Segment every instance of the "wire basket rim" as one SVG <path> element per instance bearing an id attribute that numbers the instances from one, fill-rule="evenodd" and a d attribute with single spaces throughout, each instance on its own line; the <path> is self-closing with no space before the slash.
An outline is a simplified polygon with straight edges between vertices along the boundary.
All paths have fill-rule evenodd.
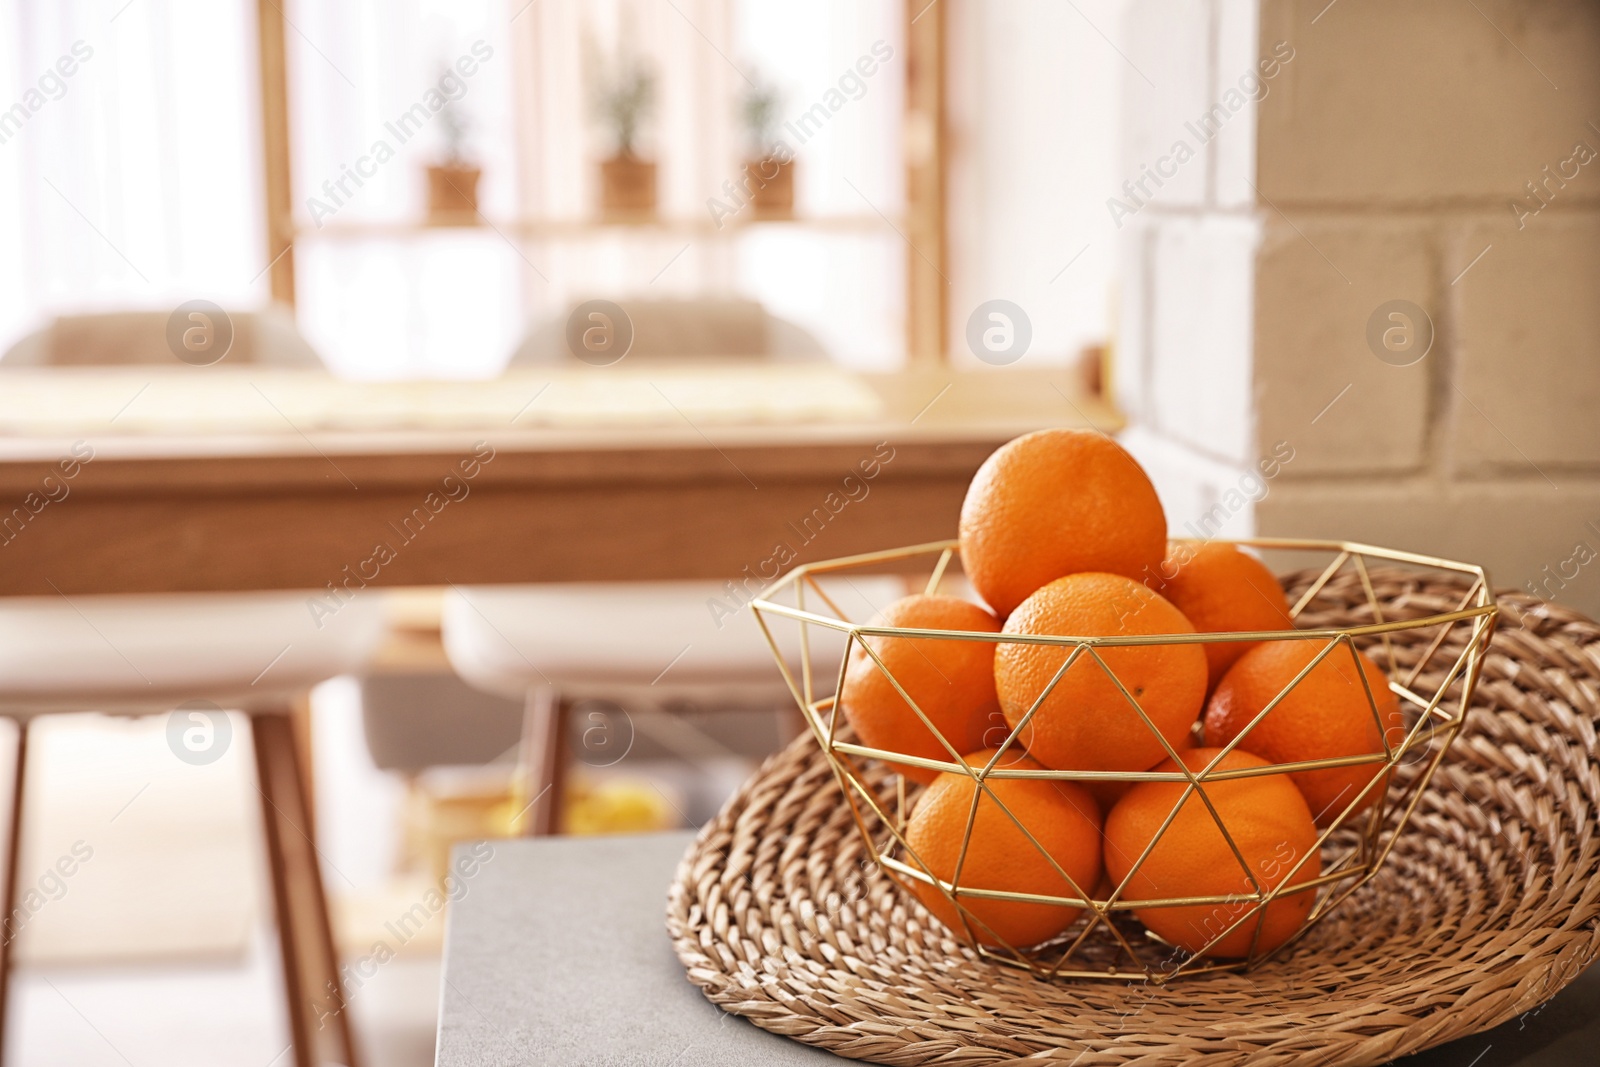
<path id="1" fill-rule="evenodd" d="M 850 634 L 856 640 L 867 636 L 1109 648 L 1157 645 L 1226 643 L 1239 641 L 1334 640 L 1342 636 L 1365 637 L 1449 624 L 1468 619 L 1497 616 L 1499 610 L 1487 570 L 1480 565 L 1351 541 L 1261 537 L 1206 539 L 1202 542 L 1280 550 L 1339 552 L 1339 557 L 1324 569 L 1324 579 L 1337 571 L 1348 557 L 1365 557 L 1440 569 L 1477 577 L 1468 594 L 1479 602 L 1472 607 L 1414 618 L 1332 628 L 1108 636 L 1031 634 L 878 626 L 835 618 L 770 600 L 769 595 L 798 584 L 805 577 L 936 553 L 948 553 L 959 559 L 959 538 L 799 564 L 750 601 L 752 609 Z"/>

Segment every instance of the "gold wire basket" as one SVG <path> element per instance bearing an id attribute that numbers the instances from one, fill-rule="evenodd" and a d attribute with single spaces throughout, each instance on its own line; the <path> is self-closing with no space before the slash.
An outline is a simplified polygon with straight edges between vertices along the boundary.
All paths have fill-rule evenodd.
<path id="1" fill-rule="evenodd" d="M 1464 722 L 1498 613 L 1487 573 L 1479 566 L 1352 542 L 1257 538 L 1231 542 L 1256 549 L 1332 556 L 1290 609 L 1299 629 L 1267 632 L 1075 637 L 895 628 L 853 620 L 839 605 L 839 587 L 820 580 L 865 573 L 918 571 L 920 559 L 932 566 L 923 591 L 935 593 L 960 555 L 952 540 L 801 565 L 751 604 L 789 688 L 841 786 L 871 859 L 908 891 L 913 882 L 938 889 L 960 917 L 963 929 L 953 932 L 981 956 L 1046 977 L 1144 979 L 1159 984 L 1181 975 L 1253 968 L 1281 953 L 1376 875 Z M 1083 657 L 1098 663 L 1153 734 L 1161 734 L 1097 650 L 1124 646 L 1242 641 L 1324 641 L 1321 651 L 1223 750 L 1231 753 L 1313 668 L 1341 648 L 1370 653 L 1384 668 L 1406 719 L 1403 740 L 1391 742 L 1370 690 L 1366 695 L 1383 737 L 1384 751 L 1243 769 L 1219 770 L 1220 755 L 1200 771 L 1188 770 L 1165 738 L 1160 743 L 1181 771 L 1070 771 L 1015 769 L 1000 765 L 1007 751 L 1019 750 L 1029 721 L 1073 663 Z M 1130 901 L 1123 894 L 1172 818 L 1121 882 L 1106 892 L 1078 885 L 985 783 L 1006 778 L 1135 783 L 1157 781 L 1188 783 L 1172 815 L 1198 790 L 1236 857 L 1240 851 L 1221 816 L 1205 797 L 1202 783 L 1252 776 L 1373 765 L 1373 778 L 1319 834 L 1316 845 L 1270 890 L 1240 857 L 1253 893 Z M 1065 662 L 984 766 L 968 764 L 894 677 L 866 637 L 1033 643 L 1067 647 Z M 883 761 L 969 776 L 981 792 L 1020 830 L 1071 888 L 1072 895 L 1051 896 L 977 887 L 939 879 L 908 844 L 904 833 L 916 786 L 878 762 Z M 859 745 L 818 682 L 828 678 L 842 692 L 852 649 L 859 645 L 948 753 L 950 760 L 931 759 Z M 1036 947 L 983 943 L 966 903 L 980 898 L 1081 909 L 1083 913 L 1065 933 Z M 1132 920 L 1135 909 L 1199 906 L 1245 909 L 1203 947 L 1187 953 L 1164 943 Z M 1370 562 L 1468 581 L 1455 611 L 1419 614 L 1400 597 L 1384 604 L 1374 591 Z M 1316 894 L 1299 932 L 1267 951 L 1258 951 L 1258 934 L 1244 959 L 1213 959 L 1206 951 L 1246 923 L 1265 924 L 1268 904 L 1288 892 Z M 1372 622 L 1356 626 L 1306 627 L 1304 617 L 1327 582 L 1348 569 L 1355 571 L 1366 594 Z M 837 665 L 813 663 L 815 627 L 846 635 Z M 798 677 L 774 632 L 778 625 L 798 626 Z M 1297 882 L 1294 875 L 1313 856 L 1321 856 L 1321 874 Z M 1353 814 L 1375 790 L 1375 802 Z"/>

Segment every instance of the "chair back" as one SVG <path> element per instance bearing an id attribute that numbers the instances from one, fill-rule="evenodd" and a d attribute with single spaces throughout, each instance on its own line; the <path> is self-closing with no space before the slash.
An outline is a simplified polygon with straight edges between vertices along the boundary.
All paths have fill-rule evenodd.
<path id="1" fill-rule="evenodd" d="M 773 652 L 752 609 L 729 592 L 727 585 L 703 580 L 605 584 L 584 583 L 457 588 L 446 594 L 442 630 L 446 652 L 453 668 L 465 681 L 510 697 L 539 685 L 551 685 L 564 694 L 665 703 L 685 701 L 707 707 L 789 701 L 789 694 Z M 824 578 L 821 583 L 842 609 L 863 621 L 906 592 L 904 580 L 890 576 L 858 576 L 845 582 Z M 809 652 L 820 692 L 831 692 L 846 641 L 844 632 L 813 625 L 809 634 Z M 802 665 L 798 623 L 772 626 L 772 637 L 796 677 Z"/>
<path id="2" fill-rule="evenodd" d="M 0 358 L 0 368 L 25 367 L 138 366 L 149 365 L 184 366 L 168 341 L 170 311 L 121 311 L 60 316 L 47 326 L 22 338 Z M 219 362 L 321 370 L 324 361 L 296 329 L 292 315 L 281 307 L 271 306 L 259 311 L 227 313 L 233 336 L 231 344 Z"/>
<path id="3" fill-rule="evenodd" d="M 804 328 L 769 313 L 759 302 L 739 299 L 707 298 L 687 300 L 626 300 L 619 302 L 632 323 L 633 340 L 626 357 L 629 361 L 754 360 L 801 362 L 826 361 L 827 353 L 819 341 Z M 514 352 L 509 365 L 515 368 L 540 367 L 578 361 L 566 344 L 567 321 L 580 305 L 576 304 L 562 318 L 534 324 Z"/>

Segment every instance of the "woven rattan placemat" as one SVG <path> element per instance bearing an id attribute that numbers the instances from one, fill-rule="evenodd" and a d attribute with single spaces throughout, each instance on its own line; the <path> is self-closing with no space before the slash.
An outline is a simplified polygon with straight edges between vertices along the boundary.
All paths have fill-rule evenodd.
<path id="1" fill-rule="evenodd" d="M 978 959 L 870 862 L 835 779 L 813 738 L 803 737 L 766 764 L 696 838 L 669 890 L 667 927 L 690 978 L 715 1004 L 772 1031 L 851 1057 L 889 1064 L 996 1064 L 1028 1057 L 1086 1066 L 1137 1065 L 1375 1064 L 1489 1028 L 1555 995 L 1600 952 L 1600 844 L 1596 838 L 1600 785 L 1594 730 L 1600 715 L 1600 626 L 1575 613 L 1516 594 L 1505 594 L 1500 624 L 1466 725 L 1379 875 L 1278 960 L 1249 973 L 1215 973 L 1177 979 L 1163 987 L 1122 981 L 1047 980 Z M 1464 588 L 1395 573 L 1372 575 L 1386 616 L 1450 611 Z M 1302 616 L 1302 625 L 1353 625 L 1373 621 L 1363 592 L 1352 579 L 1332 581 Z"/>

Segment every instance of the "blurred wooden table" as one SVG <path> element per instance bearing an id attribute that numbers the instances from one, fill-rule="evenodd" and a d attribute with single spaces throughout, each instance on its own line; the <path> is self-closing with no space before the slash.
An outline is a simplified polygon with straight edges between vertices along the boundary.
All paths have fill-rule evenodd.
<path id="1" fill-rule="evenodd" d="M 220 413 L 248 387 L 265 402 L 244 429 L 167 434 L 135 418 L 162 388 L 161 374 L 123 372 L 128 409 L 85 412 L 81 426 L 53 411 L 40 411 L 39 430 L 28 430 L 26 388 L 42 388 L 40 380 L 0 376 L 0 391 L 13 388 L 9 419 L 0 437 L 0 595 L 320 588 L 335 586 L 707 578 L 727 580 L 768 568 L 780 544 L 803 561 L 953 536 L 965 485 L 986 455 L 1015 434 L 1048 426 L 1120 426 L 1112 410 L 1079 394 L 1072 371 L 936 372 L 860 376 L 878 402 L 871 417 L 713 424 L 668 403 L 644 425 L 631 420 L 530 426 L 527 415 L 486 414 L 481 426 L 463 424 L 459 410 L 448 427 L 298 426 L 284 381 L 266 371 L 183 370 L 197 420 L 207 416 L 213 380 Z M 76 442 L 94 452 L 68 481 L 57 467 Z M 487 449 L 494 456 L 466 480 L 459 466 Z M 115 396 L 104 376 L 92 380 L 98 395 Z M 859 465 L 877 458 L 876 477 L 864 479 Z M 150 393 L 133 380 L 158 382 Z"/>

